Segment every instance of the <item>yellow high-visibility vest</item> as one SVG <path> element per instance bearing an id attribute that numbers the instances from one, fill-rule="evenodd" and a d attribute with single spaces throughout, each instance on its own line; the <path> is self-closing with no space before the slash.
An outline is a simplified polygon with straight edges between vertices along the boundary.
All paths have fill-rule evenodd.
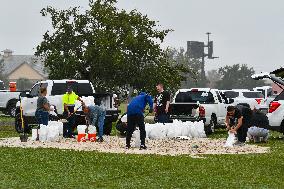
<path id="1" fill-rule="evenodd" d="M 63 95 L 63 106 L 64 104 L 69 105 L 75 105 L 76 100 L 78 99 L 78 95 L 73 92 L 71 94 L 67 93 Z"/>

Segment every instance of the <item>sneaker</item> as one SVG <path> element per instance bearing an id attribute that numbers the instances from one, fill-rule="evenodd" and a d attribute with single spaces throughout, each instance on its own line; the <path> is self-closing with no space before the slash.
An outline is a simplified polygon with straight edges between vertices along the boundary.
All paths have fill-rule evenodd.
<path id="1" fill-rule="evenodd" d="M 97 142 L 103 142 L 104 141 L 103 137 L 99 137 L 97 140 Z"/>
<path id="2" fill-rule="evenodd" d="M 140 145 L 140 149 L 138 150 L 146 150 L 148 148 L 144 145 Z"/>
<path id="3" fill-rule="evenodd" d="M 126 145 L 125 149 L 127 150 L 131 148 L 131 146 L 130 145 Z"/>

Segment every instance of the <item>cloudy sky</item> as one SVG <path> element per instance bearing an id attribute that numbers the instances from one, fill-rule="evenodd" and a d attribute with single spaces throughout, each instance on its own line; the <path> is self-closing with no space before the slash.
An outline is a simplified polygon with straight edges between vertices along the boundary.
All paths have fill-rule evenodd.
<path id="1" fill-rule="evenodd" d="M 284 52 L 284 0 L 278 0 L 189 0 L 118 0 L 118 8 L 127 10 L 136 9 L 144 14 L 147 14 L 151 19 L 159 21 L 161 28 L 170 28 L 174 30 L 165 40 L 163 47 L 169 46 L 177 48 L 181 47 L 186 48 L 186 41 L 190 40 L 199 41 L 206 41 L 208 37 L 204 34 L 208 31 L 212 33 L 211 38 L 214 42 L 214 55 L 221 57 L 218 59 L 206 61 L 206 70 L 213 69 L 226 65 L 231 65 L 236 63 L 247 64 L 252 67 L 258 72 L 263 71 L 272 71 L 284 64 L 282 63 Z M 50 5 L 61 9 L 73 6 L 80 6 L 87 9 L 88 4 L 88 0 L 0 0 L 0 51 L 8 48 L 13 50 L 15 54 L 33 54 L 36 46 L 41 42 L 43 33 L 50 28 L 50 19 L 42 17 L 39 12 L 44 7 Z"/>

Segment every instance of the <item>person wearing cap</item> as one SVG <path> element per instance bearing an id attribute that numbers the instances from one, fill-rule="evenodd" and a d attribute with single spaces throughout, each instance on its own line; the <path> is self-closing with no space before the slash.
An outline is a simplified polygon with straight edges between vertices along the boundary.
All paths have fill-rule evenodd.
<path id="1" fill-rule="evenodd" d="M 72 131 L 76 121 L 76 116 L 73 114 L 75 110 L 75 104 L 76 100 L 78 100 L 82 102 L 82 105 L 84 105 L 84 103 L 82 99 L 74 92 L 73 91 L 72 87 L 68 86 L 70 87 L 67 87 L 67 91 L 63 96 L 63 101 L 64 111 L 63 115 L 66 117 L 68 122 L 64 124 L 63 131 L 63 136 L 66 138 L 72 138 Z"/>
<path id="2" fill-rule="evenodd" d="M 152 97 L 144 92 L 141 92 L 138 96 L 134 97 L 127 107 L 127 122 L 126 141 L 126 149 L 130 149 L 130 143 L 133 132 L 135 131 L 136 125 L 138 125 L 140 132 L 140 137 L 141 143 L 140 150 L 145 149 L 147 149 L 145 142 L 146 134 L 144 120 L 144 111 L 147 104 L 149 104 L 150 108 L 149 112 L 152 113 L 153 111 L 153 102 Z"/>

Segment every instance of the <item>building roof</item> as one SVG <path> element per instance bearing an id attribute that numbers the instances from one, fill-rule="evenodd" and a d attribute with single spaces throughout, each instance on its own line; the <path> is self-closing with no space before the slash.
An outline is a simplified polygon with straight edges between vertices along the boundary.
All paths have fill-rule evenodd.
<path id="1" fill-rule="evenodd" d="M 26 63 L 27 64 L 30 66 L 41 75 L 44 77 L 47 77 L 48 75 L 48 74 L 45 69 L 44 66 L 43 62 L 39 59 L 41 58 L 36 58 L 35 56 L 31 55 L 12 55 L 7 57 L 3 56 L 1 57 L 4 61 L 4 74 L 10 75 L 8 74 L 10 74 L 22 65 Z"/>

